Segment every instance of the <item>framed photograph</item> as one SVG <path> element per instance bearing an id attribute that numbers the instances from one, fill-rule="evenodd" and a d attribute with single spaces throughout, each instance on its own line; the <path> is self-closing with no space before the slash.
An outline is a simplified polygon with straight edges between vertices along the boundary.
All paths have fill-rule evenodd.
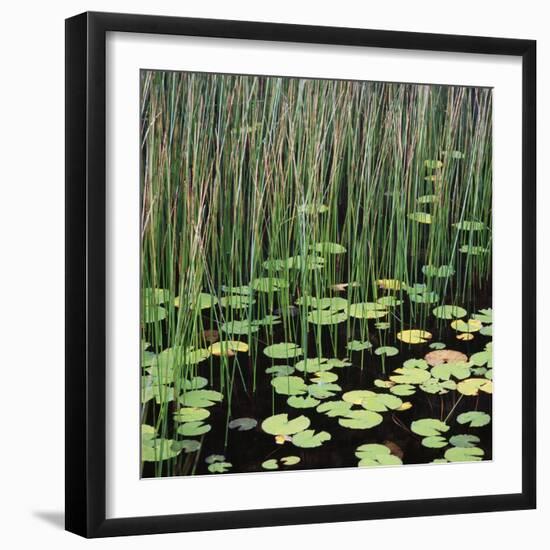
<path id="1" fill-rule="evenodd" d="M 98 537 L 524 509 L 535 508 L 535 108 L 536 44 L 528 40 L 87 12 L 66 20 L 66 529 L 85 537 Z"/>

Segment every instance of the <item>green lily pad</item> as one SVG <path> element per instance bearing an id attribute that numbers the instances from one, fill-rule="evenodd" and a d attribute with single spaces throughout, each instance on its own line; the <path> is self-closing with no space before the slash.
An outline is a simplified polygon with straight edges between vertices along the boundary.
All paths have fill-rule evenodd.
<path id="1" fill-rule="evenodd" d="M 389 313 L 386 307 L 380 304 L 371 302 L 364 302 L 350 305 L 348 313 L 352 317 L 363 319 L 375 319 L 386 316 Z"/>
<path id="2" fill-rule="evenodd" d="M 319 325 L 330 325 L 337 324 L 343 322 L 347 320 L 348 316 L 346 312 L 340 311 L 322 309 L 316 309 L 311 311 L 307 316 L 308 322 Z"/>
<path id="3" fill-rule="evenodd" d="M 331 434 L 325 431 L 322 431 L 317 433 L 313 430 L 306 430 L 295 434 L 292 438 L 292 443 L 296 446 L 300 448 L 313 448 L 321 446 L 325 442 L 331 440 Z"/>
<path id="4" fill-rule="evenodd" d="M 403 463 L 400 458 L 392 454 L 390 449 L 387 446 L 379 444 L 365 444 L 358 447 L 355 454 L 359 461 L 358 466 L 363 467 L 400 465 Z"/>
<path id="5" fill-rule="evenodd" d="M 300 372 L 315 373 L 321 371 L 330 370 L 333 365 L 327 364 L 329 360 L 323 357 L 317 358 L 306 358 L 297 362 L 295 365 L 295 369 Z"/>
<path id="6" fill-rule="evenodd" d="M 185 392 L 180 399 L 181 404 L 187 407 L 192 407 L 203 408 L 212 406 L 223 399 L 223 394 L 213 390 L 206 390 L 202 389 L 200 390 L 194 390 Z"/>
<path id="7" fill-rule="evenodd" d="M 421 384 L 427 381 L 430 377 L 430 373 L 425 370 L 421 368 L 414 368 L 402 367 L 394 370 L 394 374 L 389 377 L 391 381 L 395 382 L 397 384 Z"/>
<path id="8" fill-rule="evenodd" d="M 261 464 L 262 468 L 263 468 L 267 470 L 275 470 L 279 468 L 278 461 L 275 459 L 268 459 Z"/>
<path id="9" fill-rule="evenodd" d="M 209 424 L 205 424 L 201 421 L 196 421 L 192 422 L 187 422 L 180 425 L 177 429 L 177 433 L 184 436 L 189 437 L 198 436 L 208 432 L 211 430 L 211 426 Z"/>
<path id="10" fill-rule="evenodd" d="M 413 395 L 416 391 L 416 387 L 412 385 L 408 384 L 397 384 L 390 387 L 390 392 L 395 395 L 402 397 L 409 396 Z"/>
<path id="11" fill-rule="evenodd" d="M 245 296 L 252 296 L 253 292 L 249 285 L 235 286 L 228 286 L 222 285 L 222 291 L 229 294 L 236 295 L 234 294 Z"/>
<path id="12" fill-rule="evenodd" d="M 303 394 L 307 392 L 307 386 L 302 378 L 295 376 L 277 376 L 270 381 L 277 394 L 290 396 Z"/>
<path id="13" fill-rule="evenodd" d="M 151 323 L 155 322 L 160 321 L 166 318 L 166 310 L 164 307 L 155 305 L 151 306 L 144 305 L 143 310 L 143 323 Z"/>
<path id="14" fill-rule="evenodd" d="M 174 441 L 172 445 L 172 450 L 180 452 L 181 450 L 187 454 L 198 451 L 201 447 L 201 443 L 199 441 L 187 439 L 183 439 L 185 440 Z"/>
<path id="15" fill-rule="evenodd" d="M 365 409 L 376 412 L 385 412 L 389 410 L 395 410 L 399 408 L 403 404 L 402 400 L 394 395 L 386 394 L 376 394 L 373 396 L 367 397 L 362 400 L 361 404 Z"/>
<path id="16" fill-rule="evenodd" d="M 212 464 L 218 462 L 223 462 L 227 459 L 224 455 L 218 454 L 211 454 L 204 459 L 205 463 L 210 464 Z"/>
<path id="17" fill-rule="evenodd" d="M 449 441 L 451 445 L 455 447 L 468 448 L 476 447 L 476 446 L 480 441 L 479 437 L 475 435 L 465 434 L 457 435 L 451 437 Z"/>
<path id="18" fill-rule="evenodd" d="M 282 289 L 288 288 L 289 284 L 287 280 L 281 278 L 275 277 L 265 277 L 261 278 L 258 278 L 252 281 L 251 286 L 254 290 L 262 292 L 269 292 L 278 291 Z"/>
<path id="19" fill-rule="evenodd" d="M 232 466 L 232 464 L 228 462 L 217 462 L 210 464 L 208 467 L 208 471 L 212 473 L 226 473 Z"/>
<path id="20" fill-rule="evenodd" d="M 182 451 L 178 450 L 174 450 L 172 447 L 174 440 L 168 439 L 158 438 L 160 439 L 146 440 L 146 444 L 142 444 L 141 455 L 141 460 L 145 462 L 157 462 L 174 458 Z"/>
<path id="21" fill-rule="evenodd" d="M 400 300 L 393 296 L 389 295 L 387 296 L 383 296 L 377 299 L 376 302 L 381 305 L 385 307 L 394 307 L 399 306 L 402 302 L 402 300 Z"/>
<path id="22" fill-rule="evenodd" d="M 467 315 L 467 311 L 465 309 L 458 306 L 450 305 L 443 305 L 433 309 L 433 313 L 437 318 L 444 319 L 455 319 L 463 317 Z"/>
<path id="23" fill-rule="evenodd" d="M 318 405 L 320 401 L 310 396 L 305 397 L 293 395 L 287 399 L 287 404 L 291 407 L 301 409 L 308 408 L 312 408 Z"/>
<path id="24" fill-rule="evenodd" d="M 390 328 L 390 322 L 384 321 L 379 321 L 374 324 L 374 327 L 379 330 L 386 330 Z"/>
<path id="25" fill-rule="evenodd" d="M 163 304 L 170 301 L 170 292 L 168 289 L 150 288 L 143 288 L 143 300 L 144 304 L 151 305 L 158 305 Z"/>
<path id="26" fill-rule="evenodd" d="M 325 258 L 312 254 L 304 256 L 299 255 L 290 257 L 286 259 L 267 260 L 262 264 L 265 269 L 278 271 L 294 269 L 299 270 L 313 270 L 322 269 L 325 263 Z"/>
<path id="27" fill-rule="evenodd" d="M 428 204 L 437 202 L 440 198 L 436 195 L 430 194 L 431 195 L 426 195 L 420 196 L 415 200 L 420 204 Z"/>
<path id="28" fill-rule="evenodd" d="M 347 392 L 343 394 L 342 399 L 346 402 L 358 405 L 362 404 L 363 400 L 369 397 L 376 397 L 377 394 L 375 392 L 368 390 L 353 390 Z"/>
<path id="29" fill-rule="evenodd" d="M 439 169 L 443 167 L 443 162 L 439 160 L 425 160 L 424 165 L 425 163 L 426 168 L 431 169 Z"/>
<path id="30" fill-rule="evenodd" d="M 484 452 L 482 449 L 475 447 L 452 447 L 446 451 L 444 456 L 447 461 L 452 462 L 458 462 L 479 461 L 483 460 Z"/>
<path id="31" fill-rule="evenodd" d="M 412 358 L 407 360 L 403 363 L 403 367 L 406 368 L 414 368 L 427 369 L 429 366 L 426 360 L 424 359 L 423 359 Z"/>
<path id="32" fill-rule="evenodd" d="M 392 346 L 381 346 L 376 349 L 374 353 L 377 355 L 383 355 L 388 356 L 388 357 L 397 355 L 399 352 L 398 348 L 396 348 Z"/>
<path id="33" fill-rule="evenodd" d="M 227 296 L 222 297 L 219 302 L 222 307 L 227 307 L 235 309 L 244 309 L 248 308 L 253 304 L 255 304 L 255 300 L 251 296 L 244 294 L 232 294 Z"/>
<path id="34" fill-rule="evenodd" d="M 446 344 L 441 342 L 434 342 L 430 344 L 429 343 L 429 348 L 436 350 L 446 349 Z"/>
<path id="35" fill-rule="evenodd" d="M 334 418 L 334 417 L 345 416 L 350 412 L 352 406 L 352 402 L 340 401 L 328 401 L 321 404 L 316 408 L 317 412 L 324 413 L 326 416 Z"/>
<path id="36" fill-rule="evenodd" d="M 451 376 L 457 379 L 462 380 L 468 378 L 470 375 L 470 368 L 467 363 L 459 362 L 454 363 L 442 363 L 433 367 L 431 371 L 432 376 L 441 380 L 450 380 Z"/>
<path id="37" fill-rule="evenodd" d="M 336 382 L 338 379 L 338 375 L 330 371 L 320 371 L 315 374 L 311 381 L 316 384 L 323 383 L 321 384 Z"/>
<path id="38" fill-rule="evenodd" d="M 281 359 L 294 358 L 302 355 L 303 351 L 297 344 L 288 342 L 284 342 L 282 343 L 274 344 L 267 347 L 263 349 L 264 354 L 271 358 L 276 359 Z"/>
<path id="39" fill-rule="evenodd" d="M 491 419 L 490 415 L 486 413 L 479 411 L 471 411 L 460 414 L 457 418 L 457 422 L 460 424 L 467 424 L 471 427 L 482 427 L 490 423 Z"/>
<path id="40" fill-rule="evenodd" d="M 383 417 L 379 413 L 367 410 L 351 410 L 347 413 L 345 418 L 339 418 L 338 422 L 341 426 L 352 429 L 370 429 L 382 423 Z"/>
<path id="41" fill-rule="evenodd" d="M 311 249 L 319 253 L 324 254 L 342 254 L 346 252 L 346 248 L 338 243 L 326 242 L 321 242 L 310 246 Z"/>
<path id="42" fill-rule="evenodd" d="M 273 366 L 266 368 L 265 372 L 268 374 L 272 374 L 276 376 L 287 376 L 291 374 L 295 371 L 294 367 L 292 367 L 288 365 L 273 365 Z"/>
<path id="43" fill-rule="evenodd" d="M 448 445 L 447 440 L 441 436 L 437 435 L 435 436 L 431 436 L 423 438 L 421 442 L 424 447 L 431 448 L 442 448 Z"/>
<path id="44" fill-rule="evenodd" d="M 326 212 L 329 210 L 328 206 L 321 203 L 311 203 L 309 204 L 303 204 L 298 207 L 298 211 L 301 213 L 314 214 L 318 214 Z"/>
<path id="45" fill-rule="evenodd" d="M 251 321 L 247 320 L 235 320 L 228 322 L 222 323 L 220 326 L 221 330 L 230 334 L 241 335 L 245 335 L 253 333 L 258 332 L 259 328 L 258 323 Z"/>
<path id="46" fill-rule="evenodd" d="M 228 427 L 231 429 L 235 429 L 239 431 L 248 431 L 254 429 L 258 423 L 256 419 L 247 417 L 242 417 L 233 420 L 229 422 Z"/>
<path id="47" fill-rule="evenodd" d="M 262 428 L 264 432 L 273 435 L 291 435 L 307 429 L 310 424 L 310 420 L 303 415 L 289 421 L 287 413 L 279 414 L 269 417 L 262 422 Z"/>
<path id="48" fill-rule="evenodd" d="M 282 463 L 286 466 L 292 466 L 297 464 L 301 461 L 300 457 L 292 455 L 289 456 L 281 457 L 280 462 Z"/>
<path id="49" fill-rule="evenodd" d="M 336 392 L 343 390 L 339 385 L 332 383 L 316 383 L 308 386 L 308 394 L 314 398 L 322 400 L 334 396 Z"/>
<path id="50" fill-rule="evenodd" d="M 210 412 L 206 409 L 202 408 L 190 407 L 185 407 L 174 413 L 173 419 L 177 422 L 187 422 L 200 421 L 205 419 L 210 416 Z"/>
<path id="51" fill-rule="evenodd" d="M 326 297 L 324 298 L 308 297 L 307 301 L 307 305 L 316 309 L 329 309 L 333 311 L 340 311 L 348 309 L 348 303 L 347 299 L 340 297 Z"/>
<path id="52" fill-rule="evenodd" d="M 373 347 L 371 343 L 367 341 L 351 340 L 353 341 L 348 342 L 346 348 L 350 351 L 362 351 L 367 349 L 371 349 Z"/>
<path id="53" fill-rule="evenodd" d="M 450 380 L 446 380 L 442 381 L 434 378 L 431 378 L 423 383 L 418 387 L 423 391 L 430 394 L 437 394 L 442 395 L 447 393 L 451 390 L 456 390 L 457 385 L 454 381 Z"/>
<path id="54" fill-rule="evenodd" d="M 198 390 L 204 388 L 208 383 L 208 381 L 205 377 L 197 376 L 190 379 L 183 379 L 181 385 L 182 389 L 187 390 Z"/>
<path id="55" fill-rule="evenodd" d="M 492 393 L 492 382 L 485 378 L 469 378 L 459 382 L 457 386 L 457 390 L 462 394 L 468 396 L 477 396 L 480 390 L 486 393 Z"/>
<path id="56" fill-rule="evenodd" d="M 411 426 L 411 430 L 415 433 L 421 436 L 428 437 L 433 436 L 437 436 L 448 431 L 450 429 L 447 424 L 437 419 L 429 418 L 421 419 L 412 422 Z"/>
<path id="57" fill-rule="evenodd" d="M 483 323 L 489 324 L 493 322 L 493 313 L 491 308 L 486 308 L 488 309 L 482 309 L 477 313 L 472 315 L 472 318 L 480 321 Z"/>

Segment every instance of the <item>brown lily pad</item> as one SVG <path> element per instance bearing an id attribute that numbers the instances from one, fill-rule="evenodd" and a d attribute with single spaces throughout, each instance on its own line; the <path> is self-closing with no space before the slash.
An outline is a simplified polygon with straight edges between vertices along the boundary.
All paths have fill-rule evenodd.
<path id="1" fill-rule="evenodd" d="M 396 456 L 402 460 L 404 455 L 402 448 L 394 442 L 389 440 L 385 440 L 382 445 L 384 445 L 390 449 L 391 453 L 392 454 Z"/>
<path id="2" fill-rule="evenodd" d="M 446 363 L 468 362 L 468 357 L 464 354 L 458 351 L 447 349 L 443 349 L 441 350 L 435 350 L 428 353 L 423 357 L 429 365 L 434 366 Z"/>

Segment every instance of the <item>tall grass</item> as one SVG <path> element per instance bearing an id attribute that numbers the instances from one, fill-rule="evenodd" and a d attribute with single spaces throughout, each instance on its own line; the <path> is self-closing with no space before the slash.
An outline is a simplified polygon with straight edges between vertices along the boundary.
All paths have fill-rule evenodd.
<path id="1" fill-rule="evenodd" d="M 308 322 L 306 302 L 299 306 L 301 315 L 292 315 L 292 306 L 300 296 L 335 296 L 334 284 L 346 283 L 349 303 L 372 301 L 386 293 L 377 281 L 394 278 L 405 286 L 425 282 L 438 296 L 438 304 L 412 303 L 393 312 L 400 326 L 422 323 L 430 309 L 441 303 L 463 303 L 472 300 L 475 291 L 488 283 L 491 263 L 490 231 L 458 231 L 452 224 L 471 219 L 491 228 L 491 90 L 474 88 L 150 71 L 142 72 L 142 163 L 141 264 L 142 288 L 168 289 L 172 296 L 179 296 L 179 307 L 166 303 L 167 320 L 143 323 L 143 338 L 155 353 L 174 346 L 205 348 L 204 331 L 233 320 L 261 318 L 278 310 L 285 340 L 301 344 L 307 356 L 321 356 L 321 336 L 314 338 L 316 349 L 308 349 L 308 333 L 323 329 Z M 212 307 L 200 309 L 199 292 L 219 297 L 230 294 L 227 288 L 247 285 L 261 276 L 288 280 L 288 287 L 253 293 L 256 303 L 242 308 Z M 338 243 L 347 249 L 345 254 L 323 254 L 324 266 L 311 270 L 305 260 L 317 243 Z M 230 396 L 233 383 L 246 383 L 239 364 L 232 370 L 222 357 L 221 390 Z M 425 265 L 454 267 L 455 276 L 428 277 L 420 270 Z M 197 366 L 183 363 L 173 381 L 177 391 L 185 378 L 196 372 Z M 348 331 L 368 336 L 367 320 L 348 318 Z M 252 334 L 243 337 L 250 343 L 249 355 L 256 357 L 259 345 L 270 344 L 268 331 L 265 342 Z M 301 265 L 280 269 L 273 260 L 283 260 L 301 255 Z M 419 223 L 408 218 L 414 212 L 430 212 L 431 224 Z M 161 404 L 157 416 L 160 433 L 164 431 L 168 405 Z M 459 252 L 463 245 L 480 247 L 485 251 L 476 255 Z M 328 328 L 336 350 L 340 337 L 336 324 Z M 433 202 L 421 203 L 418 198 L 433 194 Z M 443 165 L 433 168 L 426 161 L 440 161 Z M 259 374 L 254 370 L 252 393 Z"/>

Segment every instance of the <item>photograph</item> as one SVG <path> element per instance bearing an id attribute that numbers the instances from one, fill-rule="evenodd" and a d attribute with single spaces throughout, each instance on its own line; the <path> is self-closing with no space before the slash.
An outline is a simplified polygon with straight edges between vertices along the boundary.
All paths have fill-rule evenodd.
<path id="1" fill-rule="evenodd" d="M 141 365 L 127 364 L 126 369 L 140 368 L 141 388 L 127 388 L 136 395 L 129 405 L 140 407 L 141 455 L 136 467 L 143 478 L 245 474 L 333 468 L 404 467 L 428 463 L 435 469 L 450 463 L 492 461 L 493 389 L 492 336 L 492 230 L 493 90 L 489 87 L 212 73 L 141 69 L 140 78 L 139 156 L 140 160 L 140 314 Z"/>

